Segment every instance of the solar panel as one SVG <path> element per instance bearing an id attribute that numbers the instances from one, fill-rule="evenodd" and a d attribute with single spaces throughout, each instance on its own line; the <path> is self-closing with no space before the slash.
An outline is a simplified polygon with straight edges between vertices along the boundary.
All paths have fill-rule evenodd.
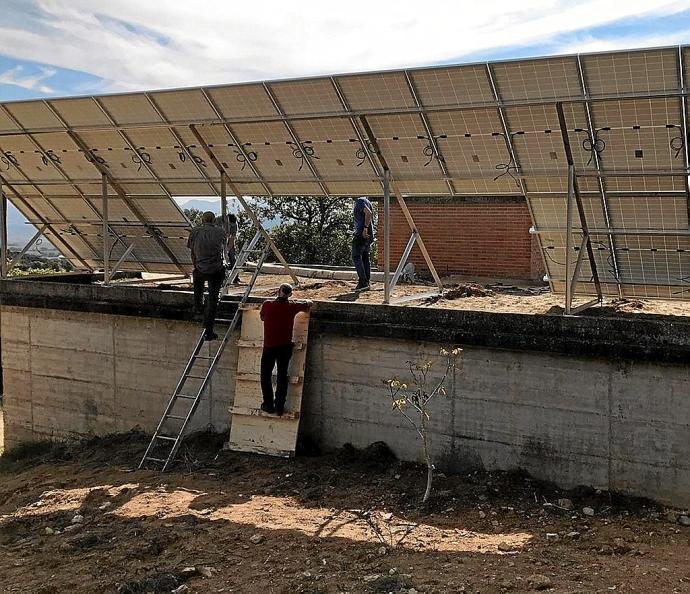
<path id="1" fill-rule="evenodd" d="M 189 264 L 185 241 L 188 223 L 170 196 L 204 196 L 220 194 L 219 166 L 240 191 L 249 195 L 381 195 L 380 164 L 373 154 L 377 144 L 402 194 L 425 196 L 489 196 L 525 194 L 553 290 L 565 290 L 565 262 L 576 261 L 581 237 L 579 215 L 575 216 L 571 253 L 566 253 L 567 154 L 555 105 L 561 102 L 584 215 L 591 232 L 595 266 L 605 294 L 688 299 L 688 200 L 685 80 L 690 77 L 690 48 L 670 48 L 438 67 L 118 95 L 0 103 L 0 176 L 12 187 L 7 196 L 36 224 L 50 223 L 48 233 L 65 255 L 79 265 L 102 265 L 101 174 L 105 169 L 111 182 L 109 217 L 116 236 L 136 242 L 128 267 L 162 271 L 188 270 Z M 595 292 L 594 272 L 585 257 L 577 290 L 583 294 Z"/>

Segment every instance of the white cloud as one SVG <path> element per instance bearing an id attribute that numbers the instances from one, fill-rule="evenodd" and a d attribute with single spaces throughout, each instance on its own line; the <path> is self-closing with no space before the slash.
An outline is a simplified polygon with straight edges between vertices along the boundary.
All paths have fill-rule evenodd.
<path id="1" fill-rule="evenodd" d="M 55 76 L 56 70 L 52 68 L 39 68 L 39 73 L 29 74 L 25 74 L 23 66 L 19 65 L 0 73 L 0 84 L 7 84 L 31 90 L 39 90 L 40 92 L 49 94 L 56 92 L 49 85 L 42 84 L 44 80 Z"/>
<path id="2" fill-rule="evenodd" d="M 107 79 L 116 90 L 198 85 L 436 63 L 495 48 L 553 41 L 558 36 L 626 19 L 672 14 L 690 7 L 690 1 L 650 0 L 628 0 L 624 3 L 598 0 L 529 0 L 507 7 L 503 0 L 464 1 L 446 0 L 422 3 L 418 0 L 333 2 L 321 0 L 302 0 L 299 4 L 278 0 L 259 0 L 249 3 L 208 0 L 201 2 L 185 2 L 125 0 L 37 0 L 9 1 L 10 25 L 0 26 L 1 51 L 14 57 L 81 71 Z M 587 38 L 567 51 L 601 46 L 602 42 Z M 630 37 L 626 43 L 638 43 Z"/>

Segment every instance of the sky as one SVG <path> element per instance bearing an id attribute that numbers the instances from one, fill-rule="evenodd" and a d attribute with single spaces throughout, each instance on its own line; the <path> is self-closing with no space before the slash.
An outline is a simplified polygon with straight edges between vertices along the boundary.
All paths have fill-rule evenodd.
<path id="1" fill-rule="evenodd" d="M 690 0 L 678 1 L 654 0 L 525 0 L 510 4 L 502 0 L 421 2 L 417 0 L 333 2 L 329 0 L 257 0 L 249 3 L 226 0 L 187 2 L 163 0 L 3 0 L 0 24 L 0 100 L 101 93 L 212 84 L 391 68 L 678 44 L 690 42 Z"/>

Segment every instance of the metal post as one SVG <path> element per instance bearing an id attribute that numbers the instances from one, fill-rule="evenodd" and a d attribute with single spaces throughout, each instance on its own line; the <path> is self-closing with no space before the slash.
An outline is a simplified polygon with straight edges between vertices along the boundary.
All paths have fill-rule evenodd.
<path id="1" fill-rule="evenodd" d="M 229 224 L 227 216 L 227 204 L 226 181 L 226 177 L 225 172 L 222 171 L 220 175 L 220 182 L 221 194 L 220 198 L 221 202 L 221 212 L 223 227 L 227 237 L 229 229 Z"/>
<path id="2" fill-rule="evenodd" d="M 574 164 L 562 102 L 557 102 L 556 107 L 564 148 L 569 169 L 569 204 L 572 197 L 578 210 L 580 225 L 583 233 L 586 237 L 586 246 L 593 280 L 599 301 L 603 303 L 603 295 L 596 261 L 594 255 L 584 208 L 579 191 L 577 180 L 575 173 Z M 566 241 L 572 241 L 570 232 Z M 569 261 L 566 257 L 566 264 Z M 570 254 L 566 252 L 566 256 Z"/>
<path id="3" fill-rule="evenodd" d="M 1 244 L 0 251 L 0 257 L 2 261 L 0 267 L 0 274 L 2 278 L 6 278 L 8 273 L 8 244 L 7 246 L 8 238 L 7 213 L 8 204 L 6 195 L 2 190 L 2 184 L 0 184 L 0 240 Z"/>
<path id="4" fill-rule="evenodd" d="M 105 173 L 102 173 L 102 225 L 103 259 L 104 281 L 105 286 L 109 284 L 109 265 L 110 249 L 108 217 L 108 182 Z"/>
<path id="5" fill-rule="evenodd" d="M 570 316 L 572 304 L 572 290 L 570 269 L 571 267 L 572 234 L 573 222 L 572 218 L 573 210 L 574 180 L 574 167 L 571 163 L 568 168 L 568 189 L 566 213 L 566 239 L 565 262 L 565 277 L 566 285 L 565 290 L 566 294 L 565 305 L 565 314 Z"/>
<path id="6" fill-rule="evenodd" d="M 383 177 L 384 211 L 384 287 L 384 303 L 389 305 L 391 296 L 390 275 L 390 198 L 389 170 L 385 169 Z"/>

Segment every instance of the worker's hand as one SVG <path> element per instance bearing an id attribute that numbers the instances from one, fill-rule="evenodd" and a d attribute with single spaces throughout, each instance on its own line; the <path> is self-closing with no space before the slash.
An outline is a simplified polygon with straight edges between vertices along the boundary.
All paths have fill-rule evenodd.
<path id="1" fill-rule="evenodd" d="M 369 239 L 369 233 L 367 228 L 365 227 L 362 232 L 362 237 L 365 239 Z"/>

